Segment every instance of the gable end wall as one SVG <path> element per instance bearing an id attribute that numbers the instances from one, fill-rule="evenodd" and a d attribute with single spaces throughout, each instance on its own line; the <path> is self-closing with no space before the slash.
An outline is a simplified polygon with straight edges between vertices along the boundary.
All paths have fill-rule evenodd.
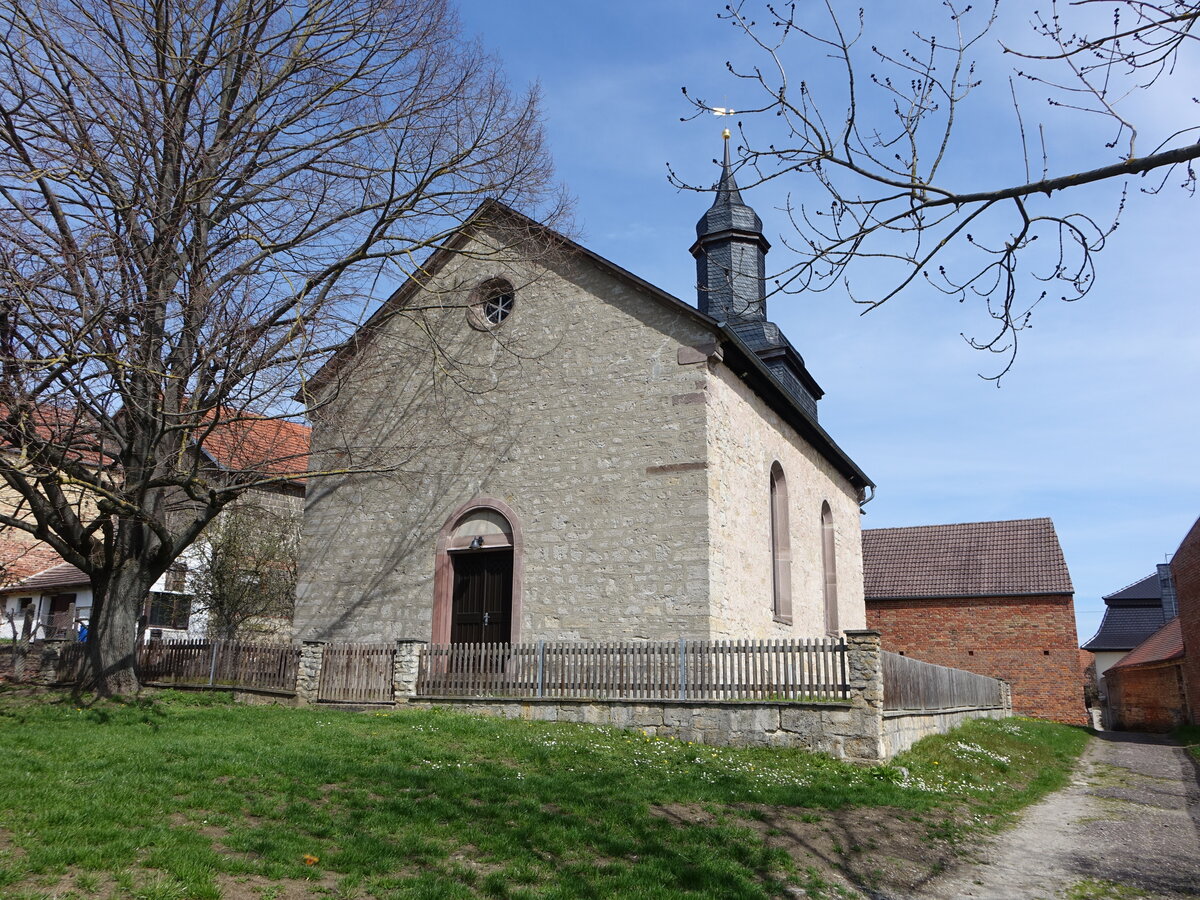
<path id="1" fill-rule="evenodd" d="M 431 637 L 437 536 L 454 511 L 482 496 L 502 501 L 518 517 L 524 541 L 520 640 L 659 640 L 708 637 L 707 452 L 705 436 L 705 363 L 681 364 L 681 350 L 712 343 L 711 330 L 583 259 L 557 260 L 548 271 L 531 264 L 457 256 L 437 273 L 435 300 L 448 308 L 424 313 L 424 320 L 477 390 L 463 390 L 450 380 L 445 359 L 431 364 L 428 347 L 403 316 L 388 321 L 342 373 L 343 389 L 332 415 L 343 427 L 318 426 L 313 443 L 321 464 L 336 468 L 339 443 L 365 439 L 396 443 L 375 450 L 396 472 L 324 478 L 309 491 L 296 620 L 299 638 L 370 641 Z M 473 287 L 498 274 L 516 285 L 516 309 L 496 334 L 469 328 L 465 309 Z"/>

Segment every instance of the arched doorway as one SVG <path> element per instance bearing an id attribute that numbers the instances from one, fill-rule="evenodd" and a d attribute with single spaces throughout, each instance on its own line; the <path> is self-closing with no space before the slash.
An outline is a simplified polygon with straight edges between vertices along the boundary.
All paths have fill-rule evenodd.
<path id="1" fill-rule="evenodd" d="M 511 510 L 499 501 L 480 499 L 460 508 L 448 521 L 438 540 L 432 637 L 433 643 L 508 643 L 518 641 L 520 609 L 520 533 Z"/>

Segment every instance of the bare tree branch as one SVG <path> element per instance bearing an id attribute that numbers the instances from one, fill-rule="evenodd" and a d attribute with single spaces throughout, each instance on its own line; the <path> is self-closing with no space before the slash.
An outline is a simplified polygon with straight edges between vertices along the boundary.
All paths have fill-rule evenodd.
<path id="1" fill-rule="evenodd" d="M 1094 283 L 1094 257 L 1116 229 L 1131 179 L 1156 175 L 1141 191 L 1155 194 L 1178 173 L 1186 191 L 1194 190 L 1200 119 L 1180 122 L 1163 135 L 1135 120 L 1144 91 L 1167 88 L 1183 53 L 1192 47 L 1200 6 L 1195 0 L 1079 0 L 1064 7 L 1052 0 L 1048 16 L 1033 13 L 1029 46 L 993 45 L 991 36 L 1012 4 L 996 0 L 983 10 L 949 0 L 941 33 L 881 34 L 877 42 L 864 47 L 876 33 L 860 11 L 854 28 L 847 28 L 831 1 L 821 11 L 808 4 L 742 2 L 721 15 L 767 63 L 761 66 L 727 66 L 746 98 L 739 110 L 739 178 L 744 188 L 778 181 L 790 190 L 782 205 L 794 231 L 782 241 L 793 256 L 774 277 L 775 291 L 787 294 L 843 286 L 868 312 L 902 292 L 923 285 L 961 301 L 980 300 L 995 329 L 983 337 L 964 337 L 974 347 L 1002 355 L 997 381 L 1014 363 L 1019 332 L 1029 327 L 1032 310 L 1055 288 L 1067 302 L 1084 298 Z M 1047 153 L 1046 128 L 1077 114 L 1113 126 L 1110 137 L 1092 145 L 1075 138 L 1076 160 L 1096 159 L 1096 165 L 1056 175 Z M 972 56 L 998 46 L 987 72 L 1006 54 L 1021 60 L 1021 68 L 1007 76 L 1014 121 L 986 113 L 964 123 L 969 101 L 979 96 L 985 71 Z M 1038 125 L 1042 177 L 1034 181 L 1020 83 L 1050 90 L 1048 106 L 1056 120 Z M 978 129 L 970 136 L 1000 153 L 1007 145 L 1024 164 L 1024 179 L 1005 183 L 998 167 L 966 156 L 964 128 Z M 1077 188 L 1113 182 L 1112 218 L 1096 219 L 1082 200 L 1075 206 Z M 892 285 L 871 297 L 858 296 L 851 285 L 872 270 Z M 712 108 L 684 90 L 697 116 Z M 684 189 L 709 190 L 690 184 L 671 170 L 671 181 Z M 1150 153 L 1136 152 L 1149 133 Z M 811 187 L 795 188 L 802 175 Z"/>
<path id="2" fill-rule="evenodd" d="M 150 586 L 219 512 L 246 492 L 313 475 L 293 451 L 250 443 L 265 423 L 301 420 L 315 411 L 297 403 L 309 379 L 378 307 L 378 287 L 422 277 L 418 261 L 440 246 L 489 198 L 531 208 L 552 222 L 564 214 L 543 142 L 536 91 L 513 95 L 491 57 L 462 38 L 444 0 L 35 0 L 0 9 L 0 437 L 0 478 L 22 502 L 22 515 L 0 515 L 0 525 L 33 533 L 91 576 L 95 598 L 89 647 L 93 683 L 105 692 L 130 690 L 137 613 Z M 216 466 L 211 449 L 217 441 L 241 445 Z"/>

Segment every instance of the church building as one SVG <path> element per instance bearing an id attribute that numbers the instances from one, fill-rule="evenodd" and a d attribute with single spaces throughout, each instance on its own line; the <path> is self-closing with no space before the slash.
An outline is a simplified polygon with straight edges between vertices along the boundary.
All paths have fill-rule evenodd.
<path id="1" fill-rule="evenodd" d="M 874 485 L 817 421 L 822 391 L 792 344 L 767 317 L 763 223 L 741 196 L 729 159 L 728 141 L 713 204 L 696 225 L 697 305 L 687 303 L 495 201 L 488 201 L 387 302 L 314 380 L 313 472 L 329 473 L 309 482 L 295 618 L 295 636 L 304 640 L 486 642 L 810 638 L 865 628 L 860 509 Z"/>

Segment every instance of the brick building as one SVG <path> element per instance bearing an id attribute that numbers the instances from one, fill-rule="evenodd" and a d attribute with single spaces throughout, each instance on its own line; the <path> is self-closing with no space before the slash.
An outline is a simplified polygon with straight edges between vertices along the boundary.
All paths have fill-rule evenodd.
<path id="1" fill-rule="evenodd" d="M 1184 649 L 1179 617 L 1174 617 L 1117 662 L 1107 668 L 1106 674 L 1108 725 L 1117 729 L 1160 732 L 1168 732 L 1189 721 L 1189 708 L 1183 668 Z"/>
<path id="2" fill-rule="evenodd" d="M 1180 631 L 1184 654 L 1180 663 L 1191 724 L 1200 724 L 1200 519 L 1198 519 L 1183 540 L 1172 558 L 1171 567 L 1175 587 Z"/>
<path id="3" fill-rule="evenodd" d="M 861 577 L 860 504 L 874 485 L 818 424 L 819 387 L 796 350 L 767 317 L 764 281 L 766 242 L 758 216 L 741 200 L 727 149 L 714 201 L 696 226 L 697 306 L 671 296 L 581 246 L 490 200 L 380 310 L 347 349 L 315 377 L 310 390 L 326 404 L 313 435 L 317 469 L 359 468 L 362 473 L 325 477 L 308 493 L 295 629 L 301 639 L 479 641 L 777 638 L 825 635 L 865 625 Z"/>
<path id="4" fill-rule="evenodd" d="M 1108 697 L 1104 677 L 1107 670 L 1158 630 L 1176 614 L 1175 590 L 1169 564 L 1159 564 L 1154 573 L 1103 597 L 1105 612 L 1096 634 L 1083 645 L 1082 649 L 1093 654 L 1101 698 Z"/>
<path id="5" fill-rule="evenodd" d="M 1086 725 L 1071 579 L 1050 518 L 863 530 L 864 585 L 868 627 L 881 631 L 883 648 L 929 662 L 964 669 L 1011 682 L 1015 713 Z"/>

